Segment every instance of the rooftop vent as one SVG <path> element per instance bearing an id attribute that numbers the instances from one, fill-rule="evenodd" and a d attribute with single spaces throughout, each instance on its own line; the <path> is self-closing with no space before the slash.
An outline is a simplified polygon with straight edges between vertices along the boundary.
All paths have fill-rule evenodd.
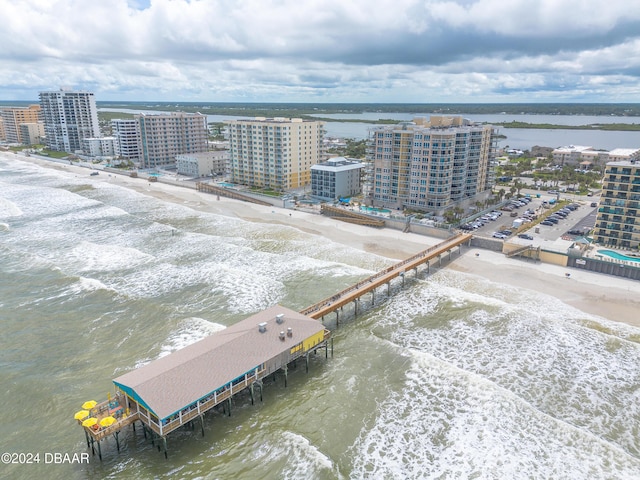
<path id="1" fill-rule="evenodd" d="M 285 332 L 283 331 L 281 331 L 279 335 L 280 340 L 283 341 L 285 340 Z"/>
<path id="2" fill-rule="evenodd" d="M 259 326 L 259 332 L 262 333 L 266 332 L 267 328 L 267 322 L 261 322 L 263 323 L 259 323 L 258 328 Z"/>
<path id="3" fill-rule="evenodd" d="M 287 335 L 288 337 L 292 337 L 293 333 L 292 328 L 290 327 L 288 328 L 287 329 Z"/>
<path id="4" fill-rule="evenodd" d="M 276 321 L 278 324 L 282 324 L 284 321 L 284 314 L 277 314 L 276 317 Z"/>

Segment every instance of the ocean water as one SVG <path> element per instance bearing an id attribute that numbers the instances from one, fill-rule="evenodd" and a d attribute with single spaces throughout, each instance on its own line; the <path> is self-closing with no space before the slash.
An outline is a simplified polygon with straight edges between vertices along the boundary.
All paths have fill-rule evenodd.
<path id="1" fill-rule="evenodd" d="M 555 299 L 444 268 L 427 277 L 411 278 L 388 299 L 382 288 L 376 305 L 334 330 L 334 358 L 313 357 L 308 375 L 302 367 L 292 371 L 286 389 L 281 377 L 265 385 L 264 400 L 252 406 L 247 396 L 237 396 L 231 417 L 218 413 L 205 416 L 205 435 L 185 429 L 168 436 L 168 460 L 143 437 L 140 429 L 122 431 L 120 454 L 111 438 L 102 444 L 103 462 L 91 455 L 73 415 L 86 399 L 103 400 L 112 388 L 111 379 L 191 343 L 275 303 L 299 310 L 394 262 L 287 227 L 247 222 L 156 200 L 106 182 L 0 157 L 0 444 L 2 453 L 89 453 L 88 464 L 0 464 L 0 478 L 30 479 L 165 478 L 202 479 L 468 479 L 640 479 L 640 330 L 581 312 Z"/>

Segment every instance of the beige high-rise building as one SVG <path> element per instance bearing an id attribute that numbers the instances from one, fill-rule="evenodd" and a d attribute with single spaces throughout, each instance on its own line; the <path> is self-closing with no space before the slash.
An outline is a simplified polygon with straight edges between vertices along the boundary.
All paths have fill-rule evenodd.
<path id="1" fill-rule="evenodd" d="M 176 155 L 203 152 L 208 151 L 208 131 L 206 115 L 198 113 L 173 112 L 169 114 L 149 115 L 143 114 L 135 115 L 134 118 L 137 123 L 137 130 L 139 145 L 139 152 L 142 168 L 154 168 L 162 166 L 176 164 Z"/>
<path id="2" fill-rule="evenodd" d="M 310 184 L 312 166 L 322 161 L 322 142 L 324 134 L 324 122 L 307 120 L 296 118 L 271 118 L 258 117 L 250 120 L 235 120 L 227 121 L 230 147 L 230 166 L 231 180 L 236 183 L 279 191 L 302 187 Z"/>
<path id="3" fill-rule="evenodd" d="M 370 133 L 368 156 L 373 165 L 370 199 L 374 205 L 395 208 L 406 208 L 429 211 L 441 211 L 452 205 L 491 189 L 494 179 L 493 163 L 496 149 L 496 130 L 491 125 L 476 125 L 460 117 L 433 116 L 429 119 L 417 118 L 412 122 L 372 129 Z"/>
<path id="4" fill-rule="evenodd" d="M 6 135 L 4 127 L 4 122 L 1 116 L 0 117 L 0 141 L 5 141 L 6 139 Z"/>
<path id="5" fill-rule="evenodd" d="M 31 105 L 27 107 L 6 107 L 1 110 L 1 114 L 4 124 L 6 141 L 10 143 L 16 143 L 20 144 L 27 143 L 23 140 L 20 125 L 26 123 L 37 124 L 40 119 L 41 109 L 40 105 Z"/>

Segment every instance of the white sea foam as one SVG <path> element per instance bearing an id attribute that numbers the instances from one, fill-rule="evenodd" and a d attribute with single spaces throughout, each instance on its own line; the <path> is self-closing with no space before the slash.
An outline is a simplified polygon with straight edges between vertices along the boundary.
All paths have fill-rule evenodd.
<path id="1" fill-rule="evenodd" d="M 98 244 L 87 241 L 83 241 L 68 254 L 69 260 L 77 265 L 78 271 L 82 272 L 91 271 L 95 272 L 114 271 L 124 270 L 137 267 L 153 260 L 153 256 L 146 254 L 135 248 L 126 247 L 118 245 L 108 244 Z"/>
<path id="2" fill-rule="evenodd" d="M 177 328 L 173 330 L 161 347 L 156 359 L 167 355 L 190 345 L 226 328 L 226 326 L 200 318 L 194 317 L 190 317 L 181 321 Z M 150 358 L 144 358 L 137 361 L 134 368 L 139 368 L 150 363 L 154 359 Z"/>
<path id="3" fill-rule="evenodd" d="M 201 318 L 191 317 L 182 321 L 178 329 L 173 332 L 161 348 L 158 358 L 165 356 L 192 344 L 226 328 L 224 325 L 212 322 Z"/>
<path id="4" fill-rule="evenodd" d="M 621 338 L 584 325 L 599 320 L 549 297 L 528 291 L 518 290 L 454 272 L 440 273 L 393 298 L 370 317 L 377 335 L 410 352 L 418 364 L 409 371 L 405 394 L 400 393 L 382 407 L 383 413 L 372 432 L 363 431 L 357 453 L 376 453 L 357 463 L 357 471 L 408 478 L 488 476 L 502 478 L 527 478 L 532 475 L 547 478 L 582 478 L 605 477 L 610 462 L 620 478 L 640 474 L 638 423 L 640 412 L 635 385 L 640 384 L 640 347 L 623 339 L 629 329 L 621 328 Z M 428 421 L 440 426 L 438 431 L 415 415 L 414 408 L 427 414 Z M 493 400 L 482 399 L 483 392 L 491 392 Z M 424 403 L 423 398 L 431 398 L 433 404 Z M 454 389 L 452 401 L 445 401 Z M 427 364 L 422 355 L 430 356 Z"/>
<path id="5" fill-rule="evenodd" d="M 617 478 L 631 478 L 640 473 L 640 461 L 628 455 L 618 446 L 541 412 L 509 391 L 480 376 L 467 372 L 427 354 L 409 349 L 404 351 L 413 359 L 404 388 L 393 393 L 379 405 L 374 426 L 363 429 L 353 448 L 352 457 L 354 461 L 352 476 L 359 478 L 511 478 L 607 478 L 610 474 Z"/>
<path id="6" fill-rule="evenodd" d="M 7 218 L 21 216 L 23 213 L 21 209 L 13 202 L 5 198 L 0 197 L 0 218 L 5 219 Z"/>
<path id="7" fill-rule="evenodd" d="M 269 469 L 269 465 L 278 472 L 279 478 L 291 480 L 305 480 L 311 478 L 324 478 L 328 475 L 332 478 L 345 478 L 340 472 L 338 468 L 327 455 L 322 452 L 306 438 L 300 434 L 289 431 L 283 431 L 271 436 L 273 439 L 277 438 L 278 442 L 272 441 L 264 443 L 252 451 L 253 461 L 258 461 Z"/>

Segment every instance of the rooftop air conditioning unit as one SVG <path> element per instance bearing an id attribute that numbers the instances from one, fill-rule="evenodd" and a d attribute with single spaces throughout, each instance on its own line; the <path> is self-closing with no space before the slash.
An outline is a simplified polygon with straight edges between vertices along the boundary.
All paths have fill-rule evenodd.
<path id="1" fill-rule="evenodd" d="M 278 324 L 282 324 L 284 321 L 284 314 L 277 314 L 276 317 L 276 321 Z"/>
<path id="2" fill-rule="evenodd" d="M 266 332 L 267 328 L 267 322 L 261 322 L 263 323 L 259 323 L 258 328 L 259 326 L 259 332 L 262 333 Z"/>

